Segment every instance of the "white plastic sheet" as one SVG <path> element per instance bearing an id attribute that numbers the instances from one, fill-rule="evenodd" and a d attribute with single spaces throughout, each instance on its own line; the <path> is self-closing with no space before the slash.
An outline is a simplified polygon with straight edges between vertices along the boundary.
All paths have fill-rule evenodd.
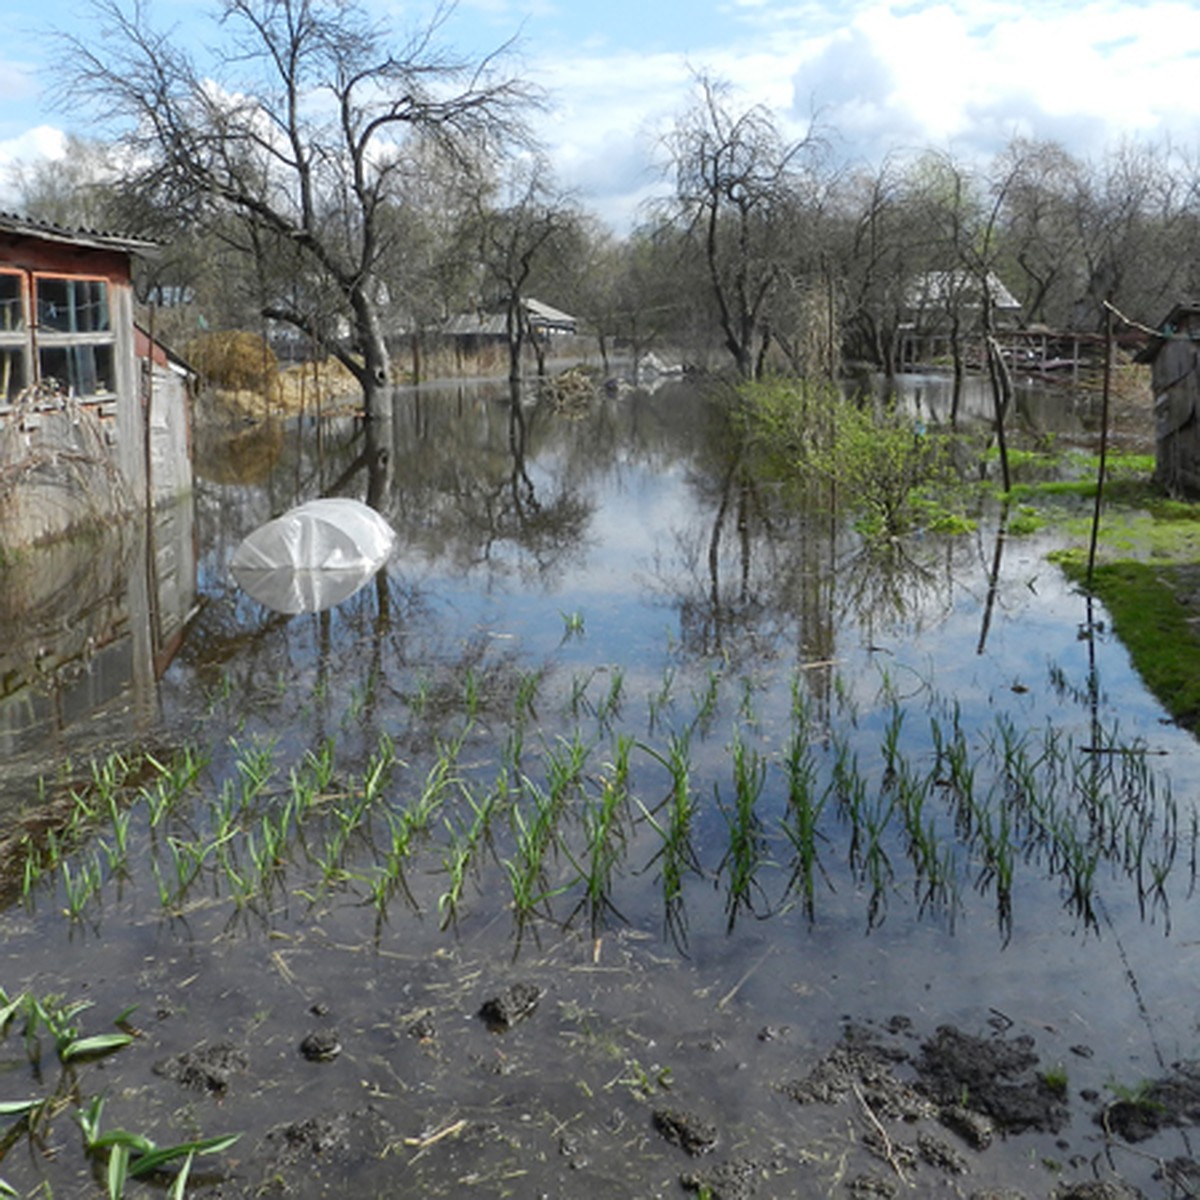
<path id="1" fill-rule="evenodd" d="M 348 598 L 369 580 L 387 560 L 395 543 L 395 532 L 379 513 L 359 501 L 341 498 L 325 498 L 307 502 L 260 526 L 242 541 L 231 559 L 231 573 L 238 584 L 254 599 L 278 612 L 291 613 L 322 611 Z"/>

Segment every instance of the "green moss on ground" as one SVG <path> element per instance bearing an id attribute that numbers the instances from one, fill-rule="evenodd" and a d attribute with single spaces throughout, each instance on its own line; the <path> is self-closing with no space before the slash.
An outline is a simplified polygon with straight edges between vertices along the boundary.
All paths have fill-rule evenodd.
<path id="1" fill-rule="evenodd" d="M 1107 608 L 1114 630 L 1128 650 L 1146 685 L 1180 724 L 1200 733 L 1200 547 L 1196 523 L 1190 516 L 1183 524 L 1111 513 L 1102 525 L 1101 556 L 1093 574 L 1091 591 Z M 1086 550 L 1077 548 L 1053 556 L 1072 580 L 1087 586 Z"/>

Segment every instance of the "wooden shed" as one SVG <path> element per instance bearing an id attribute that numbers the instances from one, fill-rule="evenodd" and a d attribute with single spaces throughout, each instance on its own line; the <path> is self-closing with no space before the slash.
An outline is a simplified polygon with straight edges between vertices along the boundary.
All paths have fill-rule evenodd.
<path id="1" fill-rule="evenodd" d="M 1178 303 L 1159 325 L 1157 335 L 1137 357 L 1137 361 L 1150 364 L 1156 427 L 1156 482 L 1171 494 L 1200 498 L 1200 326 L 1200 302 Z"/>
<path id="2" fill-rule="evenodd" d="M 51 538 L 84 521 L 100 520 L 153 503 L 155 496 L 191 491 L 186 432 L 189 422 L 187 389 L 149 353 L 139 360 L 132 277 L 134 255 L 154 253 L 155 243 L 134 237 L 66 228 L 0 212 L 0 545 L 26 544 Z M 152 479 L 152 429 L 169 429 L 169 470 Z"/>

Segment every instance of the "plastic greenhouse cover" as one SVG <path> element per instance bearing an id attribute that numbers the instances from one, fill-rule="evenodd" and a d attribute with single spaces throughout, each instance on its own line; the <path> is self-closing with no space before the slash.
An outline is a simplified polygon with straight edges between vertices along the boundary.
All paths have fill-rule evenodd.
<path id="1" fill-rule="evenodd" d="M 342 498 L 323 498 L 302 504 L 254 530 L 239 544 L 231 560 L 232 577 L 251 597 L 278 612 L 291 613 L 321 611 L 350 597 L 378 571 L 390 554 L 396 540 L 393 529 L 379 513 L 359 501 Z"/>

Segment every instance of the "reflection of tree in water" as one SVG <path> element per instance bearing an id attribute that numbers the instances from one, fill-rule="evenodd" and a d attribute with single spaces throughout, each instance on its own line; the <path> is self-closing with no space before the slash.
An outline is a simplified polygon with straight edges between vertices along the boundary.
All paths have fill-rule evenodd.
<path id="1" fill-rule="evenodd" d="M 508 435 L 509 464 L 506 476 L 480 480 L 476 494 L 481 519 L 475 526 L 479 536 L 476 561 L 494 564 L 505 543 L 519 548 L 527 558 L 536 576 L 544 580 L 561 572 L 581 551 L 583 537 L 595 505 L 578 494 L 576 479 L 568 472 L 561 472 L 549 491 L 540 495 L 528 469 L 527 456 L 530 439 L 530 426 L 552 416 L 552 410 L 542 404 L 527 414 L 522 406 L 519 385 L 514 384 L 509 412 Z"/>
<path id="2" fill-rule="evenodd" d="M 712 455 L 693 469 L 692 485 L 701 515 L 696 524 L 676 531 L 673 552 L 655 561 L 655 588 L 679 611 L 681 652 L 698 660 L 719 659 L 735 670 L 777 655 L 780 645 L 794 645 L 796 667 L 805 671 L 810 696 L 819 704 L 829 691 L 838 653 L 838 632 L 855 629 L 866 642 L 935 625 L 950 615 L 955 600 L 955 570 L 963 578 L 962 556 L 971 549 L 965 539 L 932 537 L 919 541 L 864 543 L 827 503 L 808 502 L 797 489 L 780 490 L 756 478 L 743 462 L 735 432 L 711 442 L 725 457 Z"/>
<path id="3" fill-rule="evenodd" d="M 917 547 L 894 540 L 862 543 L 838 560 L 835 568 L 838 610 L 858 624 L 864 640 L 869 643 L 876 637 L 894 634 L 902 625 L 911 632 L 936 624 L 950 615 L 954 601 L 954 545 L 949 539 L 934 539 Z"/>
<path id="4" fill-rule="evenodd" d="M 709 526 L 691 536 L 689 545 L 679 536 L 680 557 L 693 587 L 677 595 L 681 638 L 685 652 L 700 657 L 722 656 L 739 658 L 756 655 L 761 625 L 770 606 L 769 582 L 774 559 L 770 517 L 764 506 L 759 486 L 744 468 L 739 454 L 728 463 L 715 493 L 705 497 L 712 511 Z"/>
<path id="5" fill-rule="evenodd" d="M 743 455 L 741 437 L 726 415 L 720 425 L 709 430 L 704 453 L 696 457 L 690 478 L 700 516 L 696 524 L 675 532 L 674 553 L 669 559 L 661 555 L 655 563 L 656 587 L 679 612 L 681 651 L 697 659 L 718 658 L 732 667 L 777 655 L 780 643 L 795 642 L 800 663 L 829 657 L 832 647 L 828 527 L 780 501 L 774 489 L 754 476 Z"/>
<path id="6" fill-rule="evenodd" d="M 286 445 L 284 423 L 279 420 L 262 420 L 248 425 L 241 421 L 233 423 L 228 419 L 222 420 L 216 411 L 214 399 L 206 395 L 201 398 L 196 428 L 195 460 L 197 477 L 212 483 L 227 485 L 250 485 L 266 483 L 277 469 Z"/>
<path id="7" fill-rule="evenodd" d="M 461 572 L 485 564 L 495 571 L 515 569 L 545 581 L 564 571 L 580 549 L 595 503 L 581 494 L 579 476 L 569 471 L 562 459 L 545 451 L 555 431 L 555 415 L 549 405 L 526 407 L 516 386 L 505 402 L 460 393 L 455 403 L 420 395 L 404 398 L 397 429 L 394 469 L 399 485 L 388 511 L 405 546 L 420 548 L 430 559 L 447 559 Z M 537 456 L 540 471 L 532 471 L 530 461 Z"/>

